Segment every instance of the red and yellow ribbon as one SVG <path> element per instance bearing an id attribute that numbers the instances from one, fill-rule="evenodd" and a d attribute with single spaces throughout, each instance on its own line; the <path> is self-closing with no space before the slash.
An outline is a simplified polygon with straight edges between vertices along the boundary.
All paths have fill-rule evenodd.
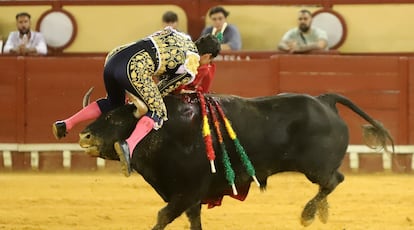
<path id="1" fill-rule="evenodd" d="M 204 141 L 205 143 L 207 156 L 210 162 L 211 169 L 212 173 L 216 172 L 215 164 L 214 166 L 215 154 L 214 149 L 212 144 L 212 140 L 210 127 L 207 114 L 206 107 L 206 102 L 204 96 L 201 92 L 197 91 L 197 94 L 200 101 L 200 104 L 203 122 L 202 132 Z"/>
<path id="2" fill-rule="evenodd" d="M 222 161 L 224 166 L 226 178 L 229 184 L 232 188 L 233 194 L 236 195 L 238 194 L 235 184 L 235 173 L 231 166 L 231 164 L 230 159 L 226 150 L 225 144 L 223 138 L 220 128 L 220 124 L 213 107 L 212 103 L 208 100 L 208 106 L 211 116 L 213 120 L 215 129 L 222 153 Z"/>

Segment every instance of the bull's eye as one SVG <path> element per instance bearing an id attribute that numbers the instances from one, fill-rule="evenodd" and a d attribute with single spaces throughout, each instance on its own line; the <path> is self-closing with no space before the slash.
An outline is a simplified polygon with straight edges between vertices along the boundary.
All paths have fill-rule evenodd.
<path id="1" fill-rule="evenodd" d="M 111 114 L 107 114 L 105 117 L 105 120 L 110 120 L 111 118 Z"/>

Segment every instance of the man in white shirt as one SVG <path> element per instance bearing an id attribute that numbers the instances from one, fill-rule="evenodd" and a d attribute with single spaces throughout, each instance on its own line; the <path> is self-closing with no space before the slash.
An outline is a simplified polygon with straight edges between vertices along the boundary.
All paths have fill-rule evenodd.
<path id="1" fill-rule="evenodd" d="M 3 47 L 3 39 L 1 35 L 0 36 L 0 55 L 2 53 Z"/>
<path id="2" fill-rule="evenodd" d="M 327 33 L 320 29 L 313 26 L 311 28 L 312 18 L 312 13 L 308 10 L 304 9 L 299 11 L 298 18 L 298 27 L 290 30 L 284 34 L 281 41 L 278 46 L 278 50 L 291 53 L 306 53 L 315 50 L 328 50 L 328 40 Z"/>
<path id="3" fill-rule="evenodd" d="M 47 46 L 44 38 L 42 34 L 31 30 L 31 16 L 27 12 L 23 12 L 16 15 L 16 24 L 18 31 L 14 31 L 9 34 L 8 38 L 3 50 L 5 54 L 30 55 L 47 55 Z"/>

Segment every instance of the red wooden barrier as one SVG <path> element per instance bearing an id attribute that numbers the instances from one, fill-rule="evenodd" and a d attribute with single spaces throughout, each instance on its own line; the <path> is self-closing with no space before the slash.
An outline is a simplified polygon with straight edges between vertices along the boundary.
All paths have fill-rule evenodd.
<path id="1" fill-rule="evenodd" d="M 24 89 L 25 59 L 21 58 L 12 58 L 0 57 L 0 106 L 1 110 L 0 117 L 0 136 L 2 142 L 20 142 L 24 131 L 23 127 L 24 121 L 24 103 L 25 93 Z"/>
<path id="2" fill-rule="evenodd" d="M 409 131 L 409 143 L 414 143 L 414 58 L 410 58 L 409 60 L 409 64 L 408 73 L 409 71 L 408 78 L 408 82 L 407 86 L 409 94 L 408 95 L 408 122 L 407 126 Z"/>
<path id="3" fill-rule="evenodd" d="M 414 144 L 413 128 L 414 108 L 414 58 L 391 56 L 352 56 L 330 55 L 277 55 L 272 58 L 235 61 L 217 61 L 217 71 L 212 90 L 218 93 L 234 94 L 248 97 L 270 95 L 280 92 L 293 92 L 308 93 L 314 95 L 325 92 L 338 92 L 348 97 L 375 118 L 383 122 L 386 127 L 391 131 L 398 144 Z M 0 116 L 0 142 L 34 143 L 55 142 L 51 130 L 51 124 L 57 119 L 66 118 L 81 108 L 81 102 L 83 95 L 91 85 L 97 88 L 92 98 L 105 96 L 102 78 L 102 73 L 104 60 L 104 56 L 94 57 L 10 57 L 0 57 L 0 105 L 2 109 Z M 350 127 L 352 144 L 361 144 L 361 138 L 360 125 L 365 122 L 347 109 L 340 108 L 340 112 Z M 77 142 L 77 133 L 84 127 L 80 125 L 66 138 L 64 142 Z"/>
<path id="4" fill-rule="evenodd" d="M 212 87 L 212 92 L 238 95 L 248 97 L 269 95 L 273 95 L 277 93 L 278 84 L 277 75 L 278 73 L 277 68 L 277 60 L 260 59 L 258 60 L 252 60 L 248 61 L 244 60 L 238 61 L 224 61 L 216 63 L 217 67 L 216 74 Z"/>
<path id="5" fill-rule="evenodd" d="M 307 93 L 312 95 L 316 95 L 327 92 L 334 92 L 339 93 L 348 97 L 365 111 L 373 117 L 384 123 L 399 144 L 408 144 L 407 136 L 408 132 L 407 126 L 408 118 L 407 107 L 408 109 L 408 91 L 406 87 L 408 79 L 407 70 L 407 59 L 398 57 L 354 56 L 328 55 L 282 55 L 277 57 L 280 59 L 279 64 L 279 87 L 280 92 L 292 92 Z M 339 106 L 341 113 L 350 127 L 351 133 L 351 143 L 361 144 L 360 125 L 366 122 L 361 119 L 348 109 L 344 109 Z"/>
<path id="6" fill-rule="evenodd" d="M 84 93 L 93 85 L 96 89 L 93 95 L 101 97 L 105 96 L 105 94 L 102 77 L 104 58 L 73 58 L 28 58 L 26 65 L 26 84 L 27 94 L 26 121 L 27 123 L 24 141 L 29 143 L 42 142 L 53 140 L 53 136 L 51 130 L 52 123 L 57 119 L 64 119 L 76 112 L 82 108 L 82 98 Z M 82 128 L 82 124 L 74 129 L 65 141 L 68 142 L 79 140 L 77 134 Z"/>

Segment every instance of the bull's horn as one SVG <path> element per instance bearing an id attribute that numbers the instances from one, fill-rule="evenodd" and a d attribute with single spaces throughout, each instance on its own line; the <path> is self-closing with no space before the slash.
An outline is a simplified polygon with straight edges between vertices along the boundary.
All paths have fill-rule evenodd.
<path id="1" fill-rule="evenodd" d="M 83 98 L 83 107 L 86 107 L 90 102 L 90 96 L 94 88 L 95 87 L 91 87 L 86 93 Z"/>
<path id="2" fill-rule="evenodd" d="M 131 102 L 132 100 L 132 102 L 136 107 L 137 108 L 135 112 L 134 111 L 134 116 L 137 118 L 139 118 L 143 116 L 144 114 L 148 112 L 148 108 L 144 102 L 136 96 L 131 93 L 127 91 L 126 90 L 126 95 Z"/>

